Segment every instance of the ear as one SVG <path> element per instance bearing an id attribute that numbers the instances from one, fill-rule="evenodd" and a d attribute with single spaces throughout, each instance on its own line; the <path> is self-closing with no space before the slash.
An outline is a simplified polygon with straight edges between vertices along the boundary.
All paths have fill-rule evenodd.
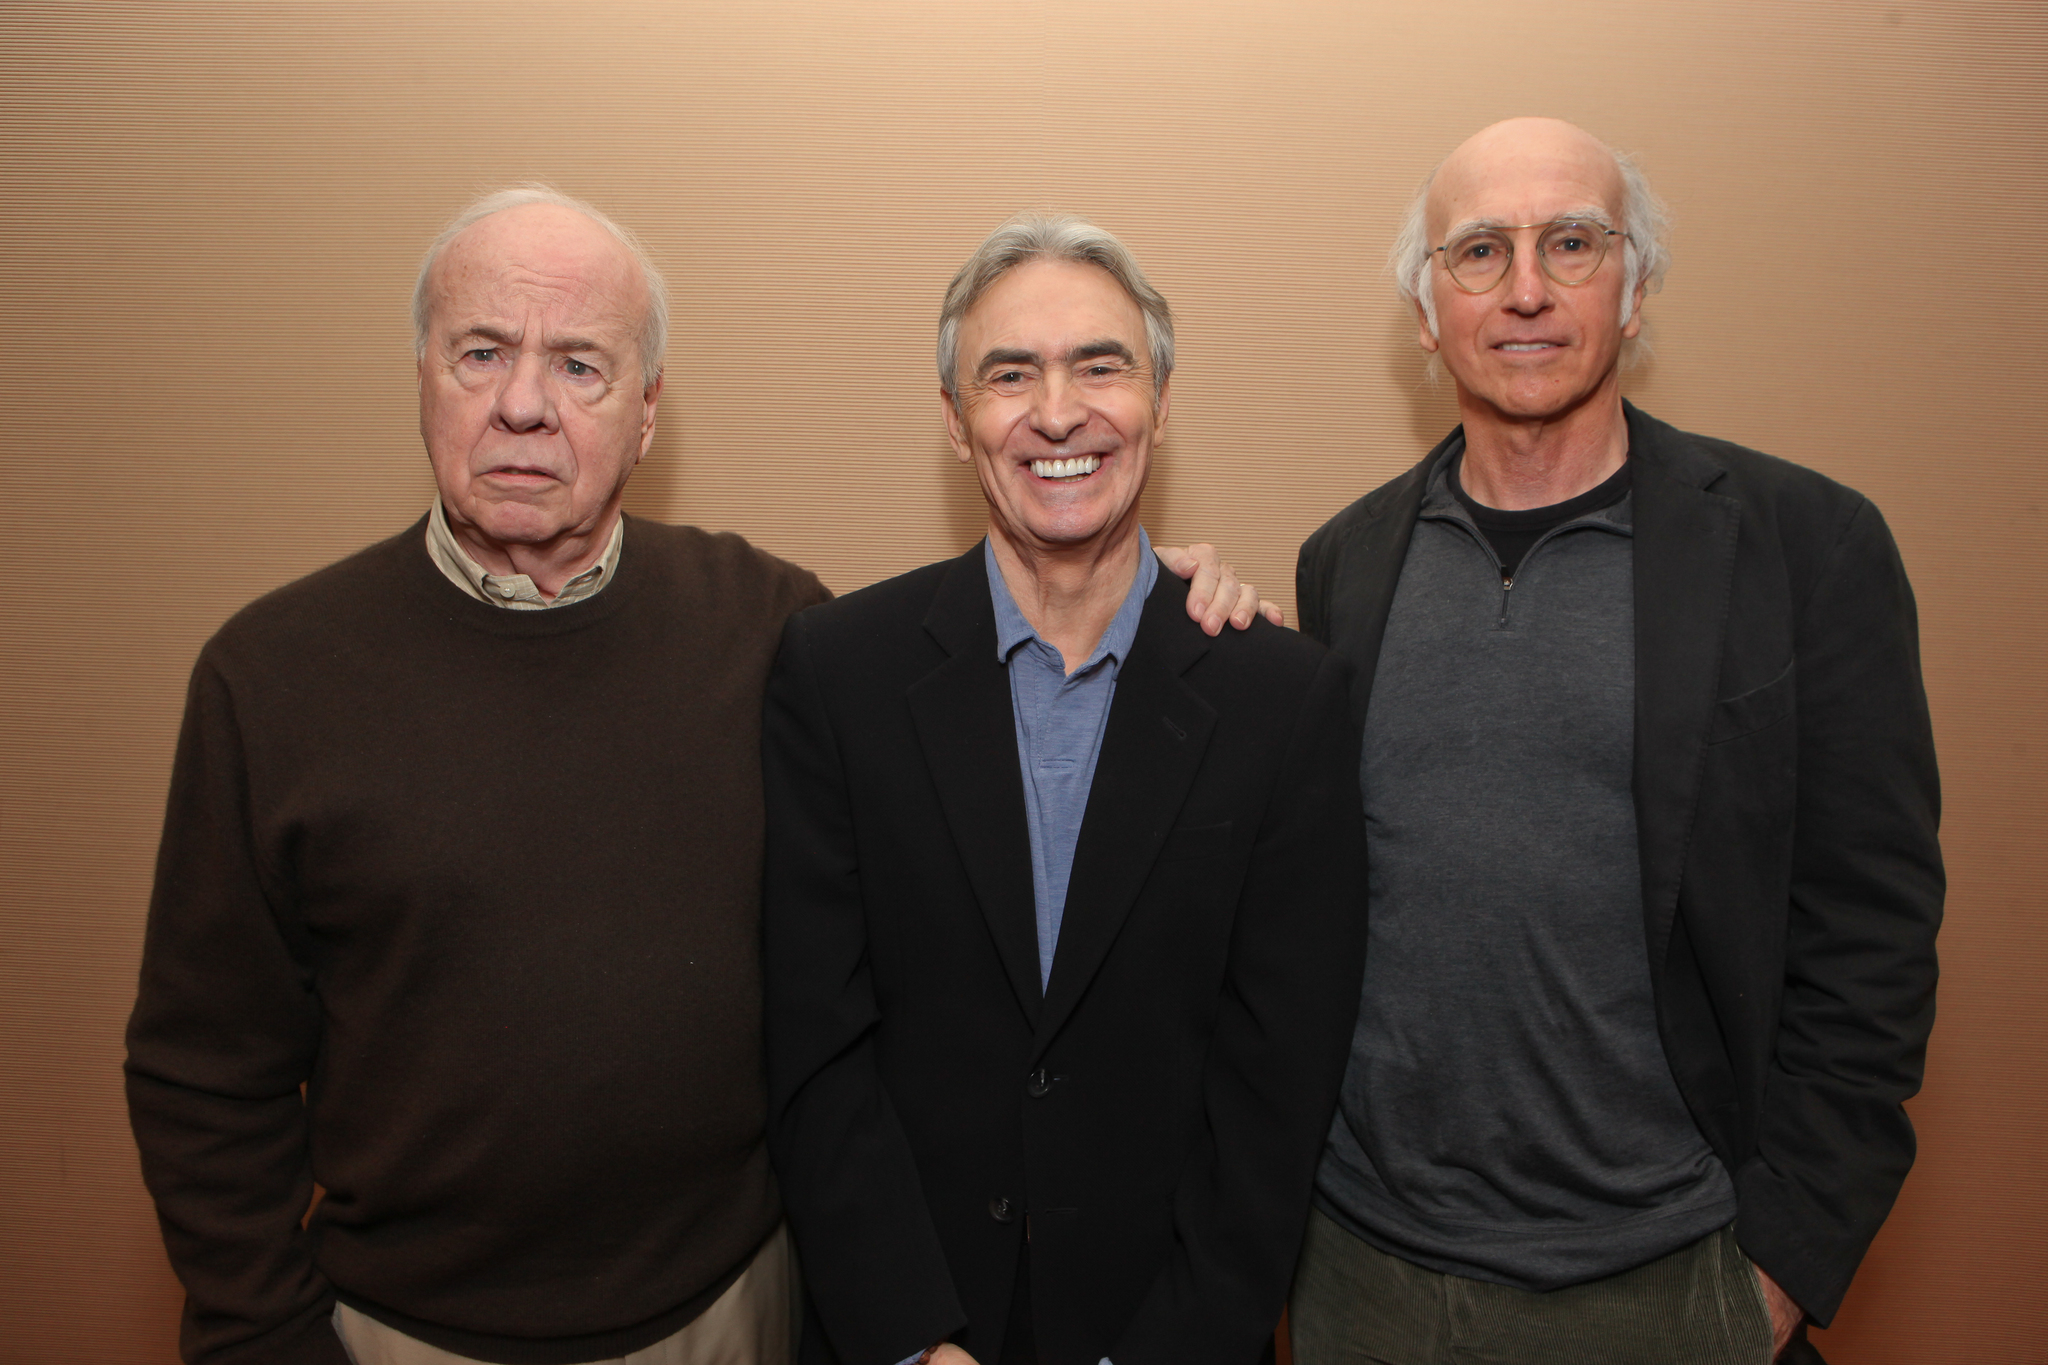
<path id="1" fill-rule="evenodd" d="M 1427 314 L 1420 302 L 1417 301 L 1412 305 L 1416 314 L 1418 327 L 1418 345 L 1425 352 L 1433 355 L 1439 350 L 1440 342 L 1431 330 Z"/>
<path id="2" fill-rule="evenodd" d="M 1634 290 L 1628 320 L 1621 329 L 1621 336 L 1625 339 L 1633 339 L 1640 333 L 1642 326 L 1641 309 L 1646 293 L 1646 285 L 1639 282 Z"/>
<path id="3" fill-rule="evenodd" d="M 946 425 L 949 440 L 958 461 L 971 464 L 973 457 L 963 416 L 952 395 L 942 387 L 940 391 L 942 415 Z"/>
<path id="4" fill-rule="evenodd" d="M 1154 434 L 1162 433 L 1167 424 L 1171 403 L 1171 378 L 1159 387 L 1155 408 Z"/>
<path id="5" fill-rule="evenodd" d="M 643 392 L 643 425 L 638 459 L 644 459 L 650 448 L 656 427 L 656 416 L 658 401 L 664 385 L 664 376 L 658 373 L 652 382 L 646 386 Z"/>

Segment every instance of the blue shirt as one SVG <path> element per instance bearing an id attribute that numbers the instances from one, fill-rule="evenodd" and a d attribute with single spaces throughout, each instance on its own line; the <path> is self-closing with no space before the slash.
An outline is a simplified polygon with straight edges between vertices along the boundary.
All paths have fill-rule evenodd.
<path id="1" fill-rule="evenodd" d="M 1008 668 L 1030 839 L 1041 987 L 1048 983 L 1064 911 L 1074 855 L 1120 667 L 1129 654 L 1146 599 L 1158 578 L 1158 561 L 1141 526 L 1137 572 L 1122 604 L 1090 657 L 1069 675 L 1060 652 L 1036 634 L 1011 596 L 989 542 L 984 540 L 984 554 L 994 611 L 998 657 Z"/>

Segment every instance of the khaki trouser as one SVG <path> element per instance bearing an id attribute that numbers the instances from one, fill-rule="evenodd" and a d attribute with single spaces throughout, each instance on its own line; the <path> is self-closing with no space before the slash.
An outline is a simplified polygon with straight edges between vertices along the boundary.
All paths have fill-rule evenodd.
<path id="1" fill-rule="evenodd" d="M 637 1351 L 590 1365 L 790 1365 L 794 1359 L 799 1309 L 795 1264 L 786 1223 L 771 1235 L 745 1271 L 700 1315 L 676 1334 Z M 335 1327 L 354 1365 L 474 1365 L 473 1360 L 427 1344 L 339 1303 L 334 1314 Z"/>
<path id="2" fill-rule="evenodd" d="M 1637 1269 L 1588 1283 L 1540 1293 L 1428 1270 L 1374 1248 L 1313 1210 L 1288 1310 L 1291 1341 L 1296 1365 L 1769 1365 L 1773 1331 L 1756 1273 L 1727 1228 Z"/>

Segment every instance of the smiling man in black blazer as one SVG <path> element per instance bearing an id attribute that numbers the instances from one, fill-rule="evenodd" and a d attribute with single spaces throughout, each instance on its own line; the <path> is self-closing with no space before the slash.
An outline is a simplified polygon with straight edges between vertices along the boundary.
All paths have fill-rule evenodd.
<path id="1" fill-rule="evenodd" d="M 1453 377 L 1462 424 L 1411 470 L 1339 514 L 1303 546 L 1298 577 L 1303 628 L 1355 663 L 1365 729 L 1361 775 L 1370 829 L 1371 943 L 1355 1044 L 1289 1316 L 1301 1365 L 1626 1361 L 1634 1365 L 1759 1364 L 1793 1347 L 1803 1317 L 1828 1322 L 1910 1166 L 1915 1140 L 1901 1103 L 1917 1090 L 1931 1021 L 1942 888 L 1934 757 L 1909 584 L 1885 522 L 1868 500 L 1810 470 L 1658 422 L 1621 400 L 1618 369 L 1665 261 L 1662 211 L 1639 171 L 1582 130 L 1552 119 L 1514 119 L 1479 132 L 1441 165 L 1411 210 L 1392 259 L 1429 351 Z"/>
<path id="2" fill-rule="evenodd" d="M 809 1308 L 801 1358 L 809 1362 L 1017 1365 L 1251 1365 L 1265 1354 L 1286 1292 L 1357 1001 L 1363 943 L 1363 834 L 1346 667 L 1316 644 L 1264 623 L 1211 640 L 1186 617 L 1183 586 L 1157 571 L 1137 509 L 1170 396 L 1171 314 L 1116 238 L 1074 218 L 1026 214 L 997 230 L 960 271 L 946 296 L 938 352 L 945 417 L 957 455 L 976 469 L 989 505 L 988 538 L 965 554 L 803 613 L 789 624 L 769 688 L 763 743 L 770 822 L 765 913 L 771 1147 L 803 1263 Z"/>

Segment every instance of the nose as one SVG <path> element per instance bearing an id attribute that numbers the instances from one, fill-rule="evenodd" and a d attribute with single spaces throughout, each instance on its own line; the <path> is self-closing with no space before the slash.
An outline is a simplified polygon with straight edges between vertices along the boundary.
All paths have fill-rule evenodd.
<path id="1" fill-rule="evenodd" d="M 1039 387 L 1030 415 L 1034 430 L 1056 444 L 1088 421 L 1088 412 L 1072 376 L 1061 365 L 1048 366 L 1043 383 Z"/>
<path id="2" fill-rule="evenodd" d="M 1520 315 L 1531 316 L 1541 313 L 1553 304 L 1552 281 L 1541 265 L 1539 244 L 1531 240 L 1525 249 L 1519 246 L 1512 255 L 1504 288 L 1504 306 Z"/>
<path id="3" fill-rule="evenodd" d="M 509 432 L 554 431 L 557 426 L 557 414 L 545 356 L 525 351 L 515 356 L 499 391 L 493 413 L 493 422 Z"/>

